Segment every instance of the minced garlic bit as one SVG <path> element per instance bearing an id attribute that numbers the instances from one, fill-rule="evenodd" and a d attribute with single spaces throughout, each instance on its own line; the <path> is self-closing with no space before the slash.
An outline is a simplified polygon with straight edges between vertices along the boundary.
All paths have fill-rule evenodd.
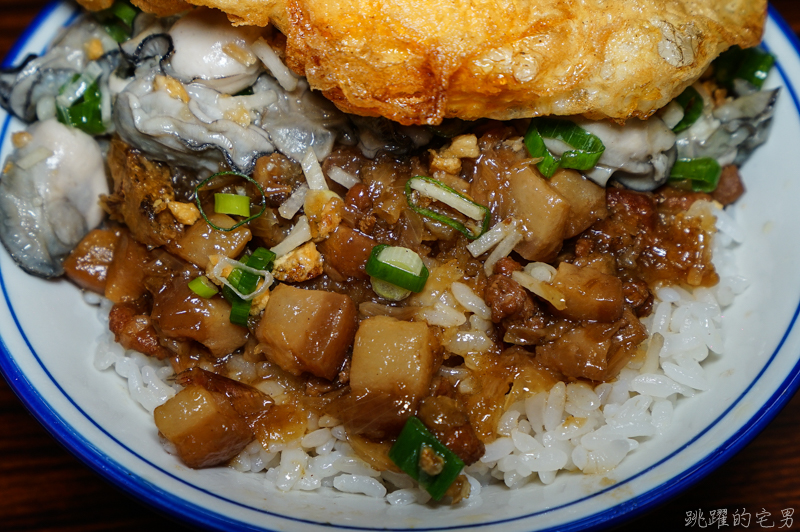
<path id="1" fill-rule="evenodd" d="M 15 132 L 12 136 L 12 142 L 13 146 L 17 149 L 23 148 L 25 146 L 33 140 L 33 136 L 29 132 L 25 131 Z"/>
<path id="2" fill-rule="evenodd" d="M 303 208 L 309 223 L 313 241 L 318 242 L 327 238 L 331 233 L 335 231 L 341 221 L 343 212 L 344 204 L 341 198 L 335 193 L 329 190 L 309 190 L 305 195 Z"/>
<path id="3" fill-rule="evenodd" d="M 249 67 L 255 64 L 258 60 L 257 56 L 248 50 L 244 49 L 236 43 L 231 42 L 222 46 L 222 51 L 229 56 L 246 67 Z"/>
<path id="4" fill-rule="evenodd" d="M 449 174 L 458 174 L 461 170 L 461 158 L 477 158 L 480 154 L 480 150 L 477 143 L 477 137 L 473 134 L 457 136 L 453 138 L 450 145 L 439 150 L 438 152 L 434 150 L 428 150 L 432 156 L 430 167 L 432 171 L 442 171 Z"/>
<path id="5" fill-rule="evenodd" d="M 155 91 L 162 90 L 166 91 L 172 98 L 178 99 L 185 103 L 189 102 L 190 98 L 184 86 L 177 80 L 169 76 L 161 75 L 156 75 L 153 84 L 153 88 Z"/>
<path id="6" fill-rule="evenodd" d="M 206 270 L 206 275 L 211 281 L 220 286 L 225 286 L 215 273 L 214 270 L 217 265 L 220 261 L 222 257 L 217 254 L 211 254 L 209 257 L 209 261 Z M 227 278 L 233 270 L 233 266 L 228 264 L 222 269 L 221 276 Z"/>
<path id="7" fill-rule="evenodd" d="M 192 225 L 197 222 L 201 215 L 200 211 L 195 204 L 174 201 L 170 201 L 166 204 L 168 208 L 178 222 L 184 225 Z"/>
<path id="8" fill-rule="evenodd" d="M 97 38 L 92 38 L 84 43 L 84 48 L 88 61 L 94 61 L 100 58 L 104 54 L 104 50 L 102 42 Z"/>
<path id="9" fill-rule="evenodd" d="M 323 260 L 321 255 L 312 241 L 307 243 L 276 259 L 272 272 L 275 279 L 287 282 L 301 282 L 309 280 L 322 274 L 323 268 Z"/>
<path id="10" fill-rule="evenodd" d="M 448 155 L 460 158 L 477 158 L 480 154 L 476 135 L 471 134 L 454 137 L 451 144 L 446 151 L 447 155 Z"/>
<path id="11" fill-rule="evenodd" d="M 512 151 L 517 152 L 521 152 L 524 148 L 524 141 L 523 137 L 514 137 L 514 138 L 503 141 L 503 146 L 509 147 Z"/>
<path id="12" fill-rule="evenodd" d="M 231 109 L 226 110 L 223 115 L 225 119 L 236 123 L 244 128 L 248 127 L 251 123 L 251 116 L 248 110 L 241 103 L 235 107 Z"/>
<path id="13" fill-rule="evenodd" d="M 418 465 L 420 469 L 430 476 L 435 476 L 440 474 L 443 470 L 445 463 L 444 458 L 440 455 L 431 447 L 423 443 L 420 453 Z"/>
<path id="14" fill-rule="evenodd" d="M 261 293 L 252 299 L 252 304 L 250 310 L 250 315 L 258 315 L 265 309 L 269 299 L 270 295 L 270 290 L 265 290 Z M 264 282 L 262 278 L 258 283 L 256 287 L 256 293 L 263 285 Z"/>

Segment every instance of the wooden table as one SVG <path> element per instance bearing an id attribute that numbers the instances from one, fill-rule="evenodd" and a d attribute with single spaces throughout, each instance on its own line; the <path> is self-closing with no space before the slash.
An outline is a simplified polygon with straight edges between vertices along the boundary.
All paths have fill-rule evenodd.
<path id="1" fill-rule="evenodd" d="M 4 381 L 0 378 L 0 530 L 74 531 L 117 530 L 179 531 L 187 529 L 156 513 L 120 492 L 90 470 L 65 450 L 31 417 Z M 707 519 L 714 510 L 727 509 L 729 526 L 722 529 L 732 530 L 733 513 L 738 510 L 751 514 L 750 529 L 766 528 L 756 523 L 756 515 L 763 510 L 771 514 L 766 524 L 772 521 L 775 529 L 790 524 L 781 518 L 782 510 L 796 510 L 791 529 L 800 529 L 800 397 L 798 393 L 766 429 L 729 462 L 673 500 L 621 527 L 620 531 L 659 530 L 676 530 L 684 528 L 687 512 L 702 512 Z M 5 55 L 17 37 L 47 1 L 43 0 L 0 0 L 0 57 Z M 774 4 L 796 32 L 800 32 L 800 0 L 775 0 Z"/>

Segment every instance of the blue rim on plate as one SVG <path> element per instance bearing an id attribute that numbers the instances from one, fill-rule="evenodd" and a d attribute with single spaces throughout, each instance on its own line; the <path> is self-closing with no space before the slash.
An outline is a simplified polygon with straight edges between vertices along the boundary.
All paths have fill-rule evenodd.
<path id="1" fill-rule="evenodd" d="M 40 395 L 13 357 L 4 339 L 0 337 L 0 370 L 13 390 L 38 421 L 63 445 L 91 468 L 117 486 L 160 512 L 176 517 L 195 526 L 220 530 L 265 531 L 270 529 L 252 525 L 201 507 L 155 485 L 108 456 L 65 420 L 57 408 Z M 791 398 L 800 385 L 800 362 L 798 362 L 772 395 L 751 418 L 720 446 L 682 472 L 647 492 L 588 516 L 547 530 L 573 531 L 617 525 L 664 502 L 703 478 L 741 449 L 759 433 Z M 189 482 L 155 464 L 128 447 L 108 432 L 76 403 L 53 376 L 36 352 L 16 314 L 7 290 L 4 272 L 0 269 L 0 288 L 17 330 L 41 369 L 66 400 L 90 423 L 127 453 L 163 474 L 205 494 L 235 505 L 292 522 L 305 523 L 326 527 L 356 530 L 373 530 L 365 527 L 332 524 L 319 520 L 297 518 L 246 505 L 211 492 Z M 707 433 L 734 409 L 763 376 L 795 327 L 800 311 L 799 302 L 780 341 L 761 370 L 735 400 L 715 419 L 682 446 L 641 472 L 620 481 L 613 486 L 561 506 L 538 512 L 471 525 L 467 524 L 431 528 L 431 530 L 465 529 L 514 522 L 576 504 L 628 483 L 669 460 Z M 55 0 L 42 11 L 13 47 L 3 62 L 3 67 L 7 68 L 19 62 L 23 51 L 40 26 L 52 16 L 55 10 L 66 4 Z M 770 5 L 770 17 L 800 57 L 800 42 L 776 10 Z M 776 67 L 796 111 L 800 114 L 800 99 L 778 60 Z M 5 138 L 12 119 L 7 116 L 0 129 L 0 144 Z M 391 528 L 390 530 L 413 530 L 404 528 Z M 79 11 L 73 11 L 72 20 Z"/>

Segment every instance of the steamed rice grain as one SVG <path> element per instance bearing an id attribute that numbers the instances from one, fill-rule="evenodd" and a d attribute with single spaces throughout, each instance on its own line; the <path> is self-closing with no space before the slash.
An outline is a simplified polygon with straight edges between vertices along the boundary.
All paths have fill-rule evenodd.
<path id="1" fill-rule="evenodd" d="M 669 430 L 676 408 L 683 408 L 684 399 L 711 387 L 702 364 L 710 352 L 723 355 L 722 310 L 749 285 L 726 261 L 731 258 L 730 250 L 720 248 L 741 242 L 741 231 L 728 213 L 719 214 L 714 264 L 722 276 L 717 286 L 690 291 L 673 285 L 658 288 L 652 314 L 642 320 L 651 335 L 642 357 L 632 360 L 614 381 L 591 386 L 585 382 L 557 383 L 548 391 L 538 393 L 512 405 L 499 419 L 496 439 L 487 444 L 484 456 L 464 471 L 471 488 L 471 498 L 460 504 L 471 504 L 485 485 L 501 482 L 510 488 L 519 488 L 531 482 L 553 483 L 559 471 L 579 471 L 586 474 L 602 474 L 613 470 L 646 439 L 661 437 Z M 229 465 L 238 472 L 262 475 L 267 484 L 282 491 L 296 490 L 309 491 L 330 488 L 341 492 L 385 499 L 392 506 L 427 503 L 431 497 L 406 475 L 385 471 L 379 472 L 358 457 L 348 443 L 345 428 L 336 418 L 309 416 L 306 433 L 294 442 L 270 444 L 267 449 L 254 440 Z M 112 368 L 126 380 L 129 395 L 149 413 L 180 390 L 169 364 L 120 347 L 109 333 L 100 338 L 93 365 L 100 371 Z M 461 282 L 452 287 L 453 301 L 429 308 L 421 317 L 434 324 L 464 324 L 469 313 L 470 330 L 460 330 L 447 347 L 455 352 L 479 352 L 488 326 L 489 310 L 482 298 Z M 255 365 L 233 356 L 226 366 L 231 377 L 246 381 L 253 380 L 257 374 Z M 459 391 L 468 394 L 473 377 L 467 368 L 441 367 L 440 376 L 459 383 Z M 87 294 L 86 302 L 98 306 L 98 317 L 106 326 L 111 303 Z M 257 385 L 263 391 L 277 398 L 284 392 L 279 384 L 268 381 Z"/>

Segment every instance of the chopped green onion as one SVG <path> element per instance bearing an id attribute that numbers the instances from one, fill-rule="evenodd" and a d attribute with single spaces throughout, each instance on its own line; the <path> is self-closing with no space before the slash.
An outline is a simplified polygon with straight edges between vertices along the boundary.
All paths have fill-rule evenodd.
<path id="1" fill-rule="evenodd" d="M 391 301 L 401 301 L 408 297 L 411 293 L 411 291 L 375 277 L 370 278 L 372 288 L 375 293 L 382 298 Z"/>
<path id="2" fill-rule="evenodd" d="M 749 48 L 744 51 L 743 58 L 736 73 L 736 77 L 746 80 L 758 88 L 762 88 L 765 81 L 771 69 L 775 62 L 774 56 L 758 48 Z"/>
<path id="3" fill-rule="evenodd" d="M 488 230 L 491 213 L 488 208 L 473 201 L 473 200 L 439 181 L 425 176 L 417 176 L 407 181 L 405 191 L 407 202 L 410 208 L 417 213 L 452 227 L 460 232 L 470 239 L 476 239 Z M 473 229 L 469 228 L 461 222 L 430 209 L 419 206 L 414 197 L 415 191 L 419 194 L 444 203 L 473 220 L 481 224 Z"/>
<path id="4" fill-rule="evenodd" d="M 246 265 L 255 269 L 271 271 L 276 257 L 275 253 L 263 247 L 258 247 L 250 256 L 247 260 Z"/>
<path id="5" fill-rule="evenodd" d="M 230 322 L 242 326 L 247 327 L 252 304 L 252 300 L 243 300 L 231 292 L 230 296 L 234 299 L 227 299 L 231 304 L 231 312 L 229 318 Z M 226 286 L 223 290 L 223 295 L 225 292 Z"/>
<path id="6" fill-rule="evenodd" d="M 245 195 L 222 193 L 217 193 L 214 195 L 215 199 L 215 212 L 217 213 L 241 216 L 247 217 L 250 216 L 250 198 Z"/>
<path id="7" fill-rule="evenodd" d="M 408 419 L 394 444 L 388 454 L 389 458 L 402 470 L 417 481 L 435 500 L 441 499 L 460 473 L 464 466 L 463 461 L 435 437 L 418 418 L 412 416 Z M 426 447 L 435 454 L 439 461 L 436 469 L 442 468 L 440 473 L 433 475 L 429 474 L 420 464 L 420 458 Z"/>
<path id="8" fill-rule="evenodd" d="M 113 39 L 119 43 L 127 41 L 131 36 L 133 29 L 133 22 L 139 10 L 127 1 L 122 0 L 118 0 L 109 8 L 95 13 L 94 16 L 103 26 L 106 31 Z"/>
<path id="9" fill-rule="evenodd" d="M 699 118 L 702 114 L 704 103 L 703 99 L 696 89 L 689 85 L 675 100 L 684 110 L 684 117 L 672 128 L 675 133 L 680 132 L 692 126 Z"/>
<path id="10" fill-rule="evenodd" d="M 685 184 L 694 191 L 699 192 L 711 193 L 717 188 L 722 170 L 718 162 L 712 158 L 704 157 L 706 158 L 678 159 L 673 166 L 669 178 L 670 183 L 678 186 Z"/>
<path id="11" fill-rule="evenodd" d="M 112 21 L 103 23 L 103 27 L 112 39 L 118 43 L 122 43 L 126 41 L 130 38 L 130 34 L 128 30 L 118 21 Z"/>
<path id="12" fill-rule="evenodd" d="M 246 295 L 252 292 L 252 290 L 247 290 L 248 285 L 253 284 L 248 280 L 245 281 L 245 287 L 242 287 L 242 279 L 249 275 L 256 278 L 256 283 L 258 277 L 249 272 L 247 272 L 240 268 L 233 268 L 226 278 L 236 290 L 238 290 L 241 294 Z M 244 259 L 241 263 L 246 264 L 246 259 Z"/>
<path id="13" fill-rule="evenodd" d="M 134 19 L 139 12 L 139 10 L 126 1 L 117 1 L 109 8 L 109 12 L 113 14 L 117 18 L 128 26 L 132 28 Z"/>
<path id="14" fill-rule="evenodd" d="M 719 55 L 712 63 L 713 67 L 713 74 L 715 79 L 719 84 L 729 88 L 732 88 L 732 82 L 735 76 L 735 72 L 739 62 L 739 57 L 742 51 L 738 45 L 734 45 L 724 52 Z"/>
<path id="15" fill-rule="evenodd" d="M 232 307 L 230 317 L 231 322 L 246 327 L 253 299 L 242 299 L 229 286 L 224 286 L 222 290 L 223 297 L 230 302 Z M 256 290 L 260 276 L 237 267 L 232 270 L 227 277 L 228 282 L 243 295 L 248 295 Z M 240 262 L 246 266 L 259 270 L 271 270 L 276 257 L 274 253 L 260 246 L 250 256 L 242 258 Z"/>
<path id="16" fill-rule="evenodd" d="M 248 322 L 249 314 L 252 304 L 252 299 L 243 299 L 236 294 L 228 285 L 222 287 L 222 295 L 231 305 L 231 312 L 228 319 L 233 323 L 243 326 L 247 326 Z M 251 274 L 240 269 L 236 268 L 227 277 L 228 281 L 233 285 L 242 293 L 241 280 L 244 273 Z"/>
<path id="17" fill-rule="evenodd" d="M 230 301 L 231 301 L 235 298 L 243 299 L 232 289 L 238 290 L 241 295 L 247 295 L 253 291 L 254 287 L 257 283 L 259 276 L 255 275 L 240 268 L 233 268 L 226 278 L 227 280 L 233 288 L 224 285 L 222 291 L 224 297 Z"/>
<path id="18" fill-rule="evenodd" d="M 365 269 L 367 274 L 378 279 L 394 285 L 400 288 L 414 292 L 420 292 L 424 287 L 430 272 L 417 254 L 408 248 L 389 246 L 381 243 L 373 248 Z"/>
<path id="19" fill-rule="evenodd" d="M 524 143 L 532 157 L 543 159 L 536 165 L 544 177 L 550 178 L 559 167 L 580 170 L 588 170 L 595 166 L 605 150 L 605 146 L 597 136 L 588 132 L 571 121 L 541 117 L 532 119 L 529 127 L 524 137 Z M 555 158 L 545 145 L 544 138 L 556 139 L 565 143 L 575 149 L 565 151 L 559 159 Z"/>
<path id="20" fill-rule="evenodd" d="M 262 277 L 251 272 L 243 270 L 239 268 L 235 268 L 227 278 L 235 288 L 241 293 L 245 295 L 252 293 L 256 289 L 258 280 Z M 259 270 L 271 270 L 274 261 L 276 257 L 274 253 L 260 246 L 253 254 L 248 257 L 243 258 L 240 262 L 251 268 Z M 234 273 L 238 273 L 235 280 L 230 278 Z"/>
<path id="21" fill-rule="evenodd" d="M 743 79 L 759 89 L 761 88 L 775 62 L 775 56 L 757 47 L 753 48 L 743 49 L 736 45 L 721 54 L 714 62 L 714 75 L 718 83 L 728 88 L 733 88 L 733 79 Z"/>
<path id="22" fill-rule="evenodd" d="M 105 132 L 105 127 L 102 118 L 101 102 L 102 98 L 96 81 L 88 86 L 78 100 L 68 107 L 57 105 L 57 117 L 58 121 L 66 125 L 80 129 L 90 135 L 97 135 Z M 80 76 L 76 75 L 70 83 L 75 82 Z M 65 89 L 68 84 L 61 88 L 61 92 Z"/>
<path id="23" fill-rule="evenodd" d="M 195 188 L 196 202 L 201 214 L 206 222 L 213 228 L 220 231 L 227 232 L 232 231 L 245 224 L 263 215 L 266 209 L 266 196 L 260 184 L 252 178 L 241 173 L 229 171 L 217 173 L 205 179 Z M 218 177 L 226 176 L 228 175 L 237 176 L 255 185 L 261 196 L 261 210 L 253 215 L 249 215 L 249 207 L 248 208 L 248 215 L 245 219 L 238 222 L 228 228 L 223 228 L 216 225 L 210 221 L 203 208 L 200 197 L 201 189 L 210 181 Z M 247 199 L 249 205 L 249 197 L 245 196 L 241 196 Z M 215 204 L 216 202 L 216 194 L 215 196 Z"/>
<path id="24" fill-rule="evenodd" d="M 199 276 L 188 283 L 188 287 L 197 295 L 204 298 L 211 298 L 219 292 L 218 288 L 205 276 Z"/>

